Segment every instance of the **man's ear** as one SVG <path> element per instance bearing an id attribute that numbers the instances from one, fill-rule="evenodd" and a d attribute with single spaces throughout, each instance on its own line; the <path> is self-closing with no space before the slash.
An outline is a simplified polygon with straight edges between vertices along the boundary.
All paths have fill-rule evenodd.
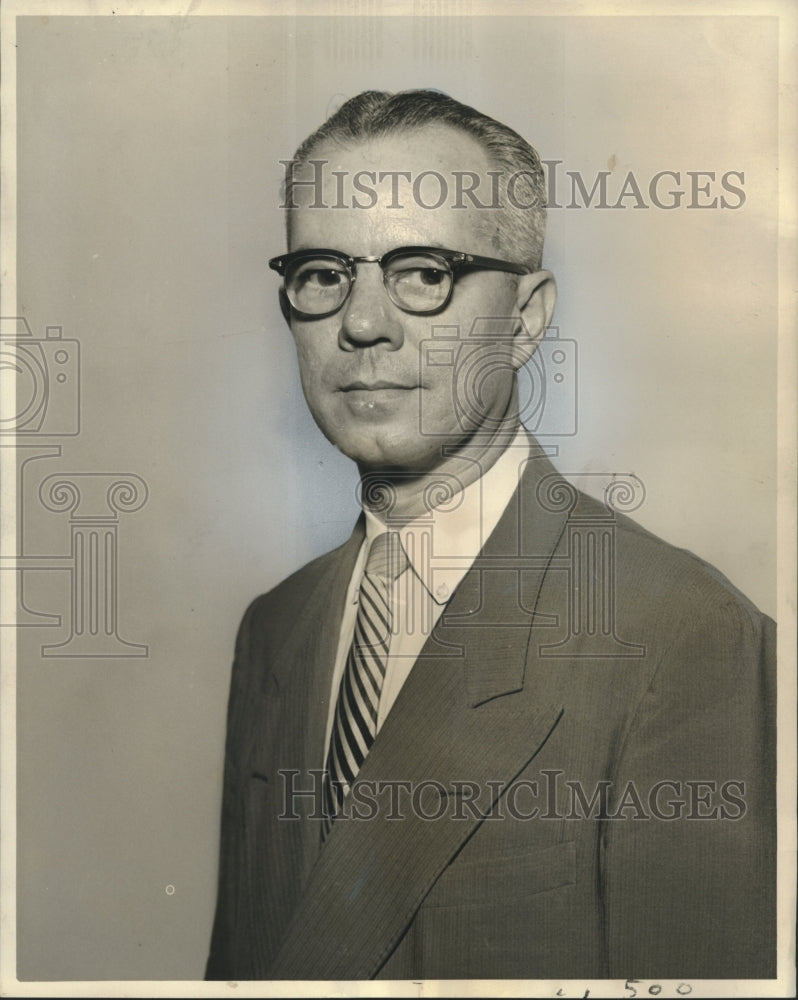
<path id="1" fill-rule="evenodd" d="M 289 302 L 284 288 L 281 287 L 278 294 L 280 307 L 283 316 L 286 322 L 290 326 L 291 310 Z"/>
<path id="2" fill-rule="evenodd" d="M 521 320 L 516 331 L 516 340 L 514 346 L 518 349 L 521 365 L 526 363 L 534 353 L 539 342 L 544 336 L 553 316 L 557 295 L 556 282 L 552 273 L 546 270 L 541 270 L 519 278 L 516 304 Z"/>

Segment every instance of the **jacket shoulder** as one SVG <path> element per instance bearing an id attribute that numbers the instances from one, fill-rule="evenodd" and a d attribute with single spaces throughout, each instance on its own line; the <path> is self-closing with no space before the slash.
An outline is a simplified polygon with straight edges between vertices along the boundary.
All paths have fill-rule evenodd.
<path id="1" fill-rule="evenodd" d="M 741 591 L 716 567 L 687 549 L 678 547 L 662 539 L 625 515 L 618 513 L 616 523 L 616 553 L 619 593 L 635 594 L 652 608 L 668 608 L 687 621 L 700 619 L 720 607 L 737 608 L 741 618 L 757 623 L 767 619 L 749 598 Z"/>
<path id="2" fill-rule="evenodd" d="M 354 562 L 362 540 L 362 534 L 357 526 L 355 532 L 340 546 L 312 560 L 298 569 L 270 590 L 254 598 L 245 611 L 239 629 L 236 647 L 237 655 L 246 654 L 254 640 L 260 644 L 268 637 L 269 643 L 273 648 L 280 645 L 282 637 L 295 626 L 299 616 L 316 590 L 324 587 L 329 592 L 342 568 L 350 561 Z"/>

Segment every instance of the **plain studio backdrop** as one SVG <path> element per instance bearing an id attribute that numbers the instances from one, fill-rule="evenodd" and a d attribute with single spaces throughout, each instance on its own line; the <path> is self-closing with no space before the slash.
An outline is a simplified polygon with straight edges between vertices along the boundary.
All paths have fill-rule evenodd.
<path id="1" fill-rule="evenodd" d="M 530 140 L 558 173 L 544 258 L 560 284 L 555 323 L 567 346 L 564 408 L 576 405 L 574 432 L 555 437 L 557 467 L 598 496 L 612 473 L 636 475 L 646 496 L 633 516 L 652 531 L 714 563 L 767 613 L 775 613 L 776 449 L 777 24 L 768 17 L 356 17 L 107 17 L 22 18 L 18 22 L 18 303 L 50 381 L 45 422 L 25 439 L 22 493 L 25 602 L 40 617 L 20 633 L 18 679 L 19 975 L 27 979 L 198 979 L 203 973 L 214 905 L 226 697 L 235 630 L 249 600 L 348 535 L 356 516 L 356 469 L 324 440 L 305 411 L 290 337 L 277 306 L 278 281 L 265 262 L 284 248 L 280 161 L 345 98 L 363 90 L 434 86 L 504 121 Z M 75 546 L 87 527 L 115 534 L 102 597 L 126 656 L 44 650 L 70 639 L 78 579 Z M 603 170 L 612 207 L 631 171 L 645 205 L 630 187 L 617 209 L 572 198 L 573 173 L 590 189 Z M 53 492 L 55 475 L 96 491 L 79 512 Z M 126 476 L 136 484 L 109 515 L 102 507 L 110 483 Z M 659 198 L 681 189 L 681 203 L 670 209 L 652 203 L 649 182 L 662 170 Z"/>

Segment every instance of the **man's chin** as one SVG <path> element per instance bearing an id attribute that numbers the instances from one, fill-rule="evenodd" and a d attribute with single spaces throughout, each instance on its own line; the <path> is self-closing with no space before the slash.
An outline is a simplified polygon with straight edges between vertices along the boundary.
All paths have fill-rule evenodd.
<path id="1" fill-rule="evenodd" d="M 517 432 L 517 427 L 508 427 L 502 434 L 482 432 L 429 436 L 413 434 L 375 432 L 367 441 L 328 436 L 341 452 L 356 463 L 361 475 L 383 475 L 387 478 L 391 476 L 407 480 L 415 477 L 430 476 L 466 462 L 480 464 L 486 452 L 501 451 Z"/>
<path id="2" fill-rule="evenodd" d="M 423 455 L 401 448 L 383 450 L 378 456 L 372 453 L 354 452 L 348 455 L 357 465 L 361 476 L 382 477 L 386 479 L 394 478 L 406 480 L 428 476 L 434 474 L 442 464 L 445 458 L 440 449 L 431 455 L 426 451 Z"/>

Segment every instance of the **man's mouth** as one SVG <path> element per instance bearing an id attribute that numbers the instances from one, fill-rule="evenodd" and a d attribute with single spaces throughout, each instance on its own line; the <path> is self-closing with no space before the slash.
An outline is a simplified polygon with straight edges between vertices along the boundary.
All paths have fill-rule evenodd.
<path id="1" fill-rule="evenodd" d="M 353 380 L 342 385 L 339 390 L 342 400 L 350 413 L 357 417 L 365 417 L 370 421 L 381 418 L 392 419 L 400 412 L 404 412 L 407 402 L 415 398 L 414 391 L 420 389 L 416 381 L 404 381 L 400 379 L 367 379 Z"/>
<path id="2" fill-rule="evenodd" d="M 347 393 L 359 391 L 402 390 L 408 391 L 417 388 L 417 384 L 385 380 L 375 380 L 371 381 L 357 380 L 346 384 L 341 387 L 340 391 Z"/>

